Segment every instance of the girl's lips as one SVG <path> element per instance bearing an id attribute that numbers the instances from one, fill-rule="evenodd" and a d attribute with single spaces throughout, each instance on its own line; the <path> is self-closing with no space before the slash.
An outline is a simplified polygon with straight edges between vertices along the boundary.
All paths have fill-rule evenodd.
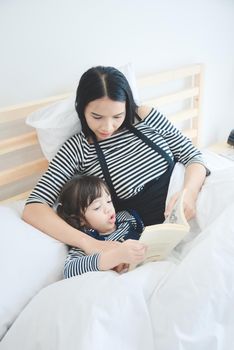
<path id="1" fill-rule="evenodd" d="M 112 214 L 109 220 L 111 222 L 109 223 L 114 223 L 116 221 L 116 217 L 115 214 Z"/>

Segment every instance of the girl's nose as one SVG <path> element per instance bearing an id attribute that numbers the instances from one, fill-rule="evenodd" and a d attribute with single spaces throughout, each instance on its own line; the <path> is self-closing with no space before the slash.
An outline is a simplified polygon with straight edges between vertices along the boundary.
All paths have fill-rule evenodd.
<path id="1" fill-rule="evenodd" d="M 105 205 L 104 210 L 105 215 L 106 214 L 110 212 L 111 208 L 110 205 Z"/>

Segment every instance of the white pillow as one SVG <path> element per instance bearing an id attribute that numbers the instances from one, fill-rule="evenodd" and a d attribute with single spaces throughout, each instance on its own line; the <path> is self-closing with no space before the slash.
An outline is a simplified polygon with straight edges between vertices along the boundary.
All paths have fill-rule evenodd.
<path id="1" fill-rule="evenodd" d="M 52 104 L 36 111 L 28 116 L 25 123 L 35 128 L 36 128 L 38 139 L 43 153 L 49 162 L 54 156 L 65 141 L 72 136 L 77 133 L 81 132 L 81 124 L 75 109 L 75 96 L 73 93 L 72 96 L 66 99 Z"/>
<path id="2" fill-rule="evenodd" d="M 81 124 L 75 109 L 75 94 L 72 94 L 72 96 L 64 100 L 52 104 L 36 111 L 29 115 L 26 120 L 26 124 L 36 128 L 38 139 L 43 153 L 49 162 L 54 156 L 65 141 L 75 134 L 81 132 Z M 118 68 L 127 78 L 131 87 L 135 101 L 139 102 L 136 84 L 136 80 L 132 64 L 130 63 Z"/>
<path id="3" fill-rule="evenodd" d="M 67 250 L 66 246 L 36 229 L 22 220 L 19 211 L 12 207 L 0 206 L 0 220 L 1 224 L 0 239 L 0 266 L 1 286 L 0 309 L 0 340 L 25 306 L 36 293 L 46 286 L 61 279 L 64 261 L 67 254 Z"/>

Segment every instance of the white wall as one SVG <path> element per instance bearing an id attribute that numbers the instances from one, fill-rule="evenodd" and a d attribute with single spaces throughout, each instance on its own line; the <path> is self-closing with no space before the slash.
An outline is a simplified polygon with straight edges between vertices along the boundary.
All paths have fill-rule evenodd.
<path id="1" fill-rule="evenodd" d="M 234 0 L 228 0 L 107 0 L 2 0 L 0 4 L 0 106 L 10 105 L 69 91 L 75 87 L 80 76 L 89 67 L 97 64 L 118 66 L 133 61 L 137 76 L 147 73 L 174 68 L 195 63 L 204 63 L 205 67 L 203 112 L 204 120 L 203 140 L 205 145 L 228 136 L 229 129 L 234 128 L 234 47 L 233 43 L 234 23 Z"/>

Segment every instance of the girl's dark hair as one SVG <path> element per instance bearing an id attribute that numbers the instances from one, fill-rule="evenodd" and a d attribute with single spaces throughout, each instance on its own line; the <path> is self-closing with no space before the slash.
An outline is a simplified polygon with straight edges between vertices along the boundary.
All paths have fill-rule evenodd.
<path id="1" fill-rule="evenodd" d="M 59 203 L 57 207 L 57 214 L 69 224 L 75 228 L 79 229 L 83 226 L 81 223 L 84 219 L 84 215 L 87 208 L 96 198 L 100 197 L 103 189 L 109 194 L 110 192 L 107 186 L 103 180 L 95 176 L 75 176 L 70 180 L 66 183 L 61 192 L 59 198 Z"/>
<path id="2" fill-rule="evenodd" d="M 134 120 L 136 116 L 136 110 L 137 106 L 134 100 L 132 92 L 128 82 L 124 74 L 115 68 L 111 67 L 98 66 L 88 69 L 82 76 L 79 82 L 77 90 L 75 105 L 76 110 L 80 119 L 83 131 L 86 137 L 94 135 L 87 125 L 84 113 L 86 107 L 90 102 L 100 98 L 107 97 L 114 101 L 126 102 L 126 116 L 121 128 L 127 127 L 134 124 Z"/>

